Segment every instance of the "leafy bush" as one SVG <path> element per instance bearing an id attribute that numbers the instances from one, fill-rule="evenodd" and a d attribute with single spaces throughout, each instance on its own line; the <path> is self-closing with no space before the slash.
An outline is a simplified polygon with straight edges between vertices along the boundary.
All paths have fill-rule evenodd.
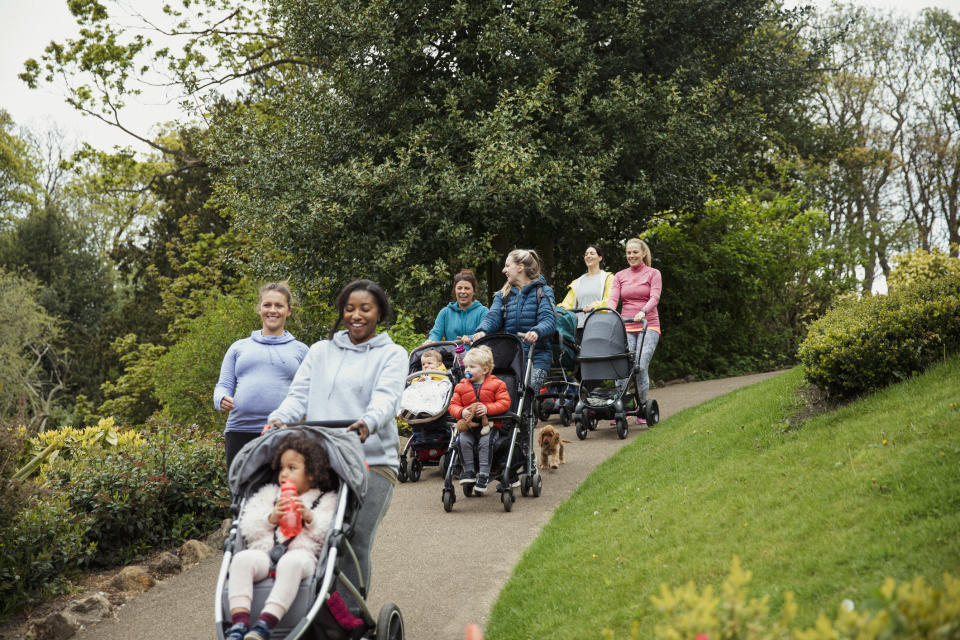
<path id="1" fill-rule="evenodd" d="M 96 426 L 78 429 L 69 426 L 46 431 L 29 440 L 25 449 L 25 455 L 21 460 L 24 464 L 14 476 L 18 478 L 25 478 L 38 471 L 42 474 L 60 459 L 82 459 L 96 458 L 102 455 L 103 451 L 112 448 L 125 449 L 143 442 L 140 433 L 129 429 L 117 429 L 113 417 L 100 419 Z"/>
<path id="2" fill-rule="evenodd" d="M 133 444 L 125 449 L 108 452 L 99 459 L 66 461 L 52 468 L 47 479 L 54 490 L 66 494 L 71 510 L 88 518 L 83 540 L 96 545 L 95 553 L 83 563 L 104 566 L 130 561 L 151 548 L 179 544 L 188 538 L 210 532 L 228 515 L 229 499 L 221 447 L 216 437 L 193 429 L 178 428 L 175 437 L 170 424 L 160 424 L 153 434 L 146 436 L 141 444 Z"/>
<path id="3" fill-rule="evenodd" d="M 759 640 L 772 640 L 793 638 L 797 640 L 912 640 L 918 638 L 957 638 L 960 634 L 960 580 L 944 573 L 944 589 L 940 590 L 926 584 L 922 577 L 899 585 L 891 577 L 887 579 L 877 595 L 877 600 L 858 612 L 848 600 L 841 604 L 833 618 L 821 613 L 814 627 L 806 630 L 790 630 L 790 624 L 798 610 L 791 591 L 785 593 L 783 608 L 779 617 L 771 616 L 768 596 L 749 598 L 746 587 L 752 575 L 740 567 L 738 559 L 734 558 L 730 572 L 717 596 L 709 585 L 700 592 L 692 582 L 676 589 L 661 584 L 660 595 L 651 597 L 652 604 L 665 621 L 655 627 L 655 638 L 662 640 L 718 640 L 740 638 Z M 613 640 L 613 632 L 605 628 L 602 635 L 608 640 Z M 631 637 L 638 638 L 636 624 Z"/>
<path id="4" fill-rule="evenodd" d="M 796 199 L 784 195 L 769 199 L 732 190 L 719 198 L 708 200 L 698 213 L 666 213 L 640 237 L 651 245 L 654 266 L 663 273 L 663 294 L 658 309 L 665 333 L 651 364 L 651 374 L 659 380 L 691 375 L 711 377 L 772 368 L 792 363 L 807 318 L 821 314 L 837 292 L 848 290 L 851 283 L 824 266 L 832 263 L 831 251 L 817 240 L 823 237 L 826 221 L 822 212 L 802 209 Z"/>
<path id="5" fill-rule="evenodd" d="M 912 252 L 895 256 L 893 260 L 896 266 L 891 272 L 887 280 L 889 290 L 896 290 L 924 282 L 932 282 L 951 275 L 960 275 L 960 259 L 951 257 L 936 249 L 929 252 L 922 249 L 917 249 Z"/>
<path id="6" fill-rule="evenodd" d="M 414 327 L 414 320 L 413 316 L 400 310 L 396 310 L 396 319 L 392 326 L 389 328 L 388 333 L 393 341 L 404 348 L 409 352 L 420 346 L 427 338 L 426 334 L 417 333 Z"/>
<path id="7" fill-rule="evenodd" d="M 91 545 L 83 540 L 88 518 L 83 514 L 72 514 L 65 495 L 42 489 L 31 480 L 17 480 L 10 477 L 15 462 L 22 456 L 25 445 L 25 429 L 4 424 L 0 437 L 0 617 L 25 605 L 64 592 L 68 578 L 77 571 L 78 567 L 92 552 Z"/>
<path id="8" fill-rule="evenodd" d="M 235 341 L 249 336 L 251 331 L 260 327 L 255 311 L 256 291 L 251 287 L 251 293 L 245 297 L 219 296 L 209 301 L 210 305 L 201 315 L 185 322 L 183 336 L 157 360 L 152 379 L 156 396 L 160 401 L 165 415 L 175 422 L 187 424 L 195 423 L 209 430 L 222 430 L 227 414 L 216 410 L 213 405 L 213 389 L 217 382 L 223 357 L 230 345 Z"/>
<path id="9" fill-rule="evenodd" d="M 847 299 L 841 301 L 823 317 L 813 323 L 798 353 L 808 380 L 834 397 L 846 398 L 878 389 L 923 371 L 929 364 L 957 351 L 960 346 L 960 273 L 892 290 L 889 295 L 865 298 L 861 300 Z"/>

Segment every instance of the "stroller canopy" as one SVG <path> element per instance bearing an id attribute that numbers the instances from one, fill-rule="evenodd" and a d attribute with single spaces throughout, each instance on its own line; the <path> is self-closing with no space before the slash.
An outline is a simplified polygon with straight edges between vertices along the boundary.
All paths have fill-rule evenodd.
<path id="1" fill-rule="evenodd" d="M 627 349 L 627 339 L 625 327 L 622 319 L 618 313 L 611 311 L 603 311 L 599 312 L 595 310 L 588 315 L 584 324 L 580 350 L 581 376 L 582 380 L 623 379 L 630 375 L 632 359 Z"/>
<path id="2" fill-rule="evenodd" d="M 303 425 L 271 430 L 246 444 L 235 457 L 228 471 L 228 483 L 235 504 L 251 490 L 272 479 L 273 471 L 270 466 L 277 451 L 282 449 L 287 439 L 298 434 L 303 434 L 312 439 L 319 439 L 327 452 L 333 470 L 341 480 L 346 483 L 355 496 L 362 501 L 367 489 L 367 475 L 362 446 L 356 433 L 340 428 Z"/>

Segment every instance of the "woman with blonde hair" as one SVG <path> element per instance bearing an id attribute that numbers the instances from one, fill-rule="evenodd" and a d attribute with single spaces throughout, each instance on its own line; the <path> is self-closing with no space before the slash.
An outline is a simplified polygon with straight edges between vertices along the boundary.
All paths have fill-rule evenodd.
<path id="1" fill-rule="evenodd" d="M 552 356 L 549 338 L 554 334 L 556 327 L 554 292 L 541 273 L 541 265 L 539 257 L 534 250 L 516 249 L 508 253 L 502 271 L 507 279 L 503 288 L 496 294 L 488 312 L 471 340 L 476 340 L 489 333 L 500 331 L 513 334 L 524 333 L 523 342 L 525 358 L 529 348 L 534 347 L 532 389 L 539 390 L 550 368 Z"/>
<path id="2" fill-rule="evenodd" d="M 646 401 L 649 385 L 648 367 L 660 338 L 661 332 L 657 307 L 661 296 L 662 282 L 660 271 L 651 267 L 652 255 L 647 243 L 637 238 L 632 238 L 626 242 L 626 255 L 629 267 L 615 274 L 611 288 L 609 307 L 615 310 L 622 303 L 621 315 L 627 325 L 628 348 L 633 352 L 637 347 L 638 339 L 642 331 L 641 321 L 646 318 L 648 325 L 648 332 L 643 341 L 643 350 L 640 357 L 636 380 L 637 388 L 642 408 Z M 638 416 L 637 424 L 645 424 L 645 420 Z"/>
<path id="3" fill-rule="evenodd" d="M 292 294 L 286 282 L 271 282 L 260 287 L 256 309 L 262 324 L 261 329 L 251 332 L 250 336 L 234 342 L 227 351 L 222 362 L 219 378 L 212 395 L 216 410 L 229 412 L 224 433 L 226 461 L 228 470 L 233 458 L 245 444 L 259 436 L 270 414 L 285 397 L 296 372 L 307 353 L 308 347 L 285 329 L 285 324 L 292 312 Z"/>

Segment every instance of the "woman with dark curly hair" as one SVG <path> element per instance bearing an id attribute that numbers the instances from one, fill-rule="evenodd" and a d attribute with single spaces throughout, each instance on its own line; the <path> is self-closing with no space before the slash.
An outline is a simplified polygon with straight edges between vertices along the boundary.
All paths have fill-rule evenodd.
<path id="1" fill-rule="evenodd" d="M 385 293 L 380 286 L 369 280 L 357 280 L 345 286 L 336 299 L 337 319 L 328 339 L 313 344 L 296 374 L 285 399 L 268 417 L 270 426 L 279 427 L 301 421 L 324 421 L 357 418 L 346 430 L 358 433 L 369 469 L 368 488 L 358 515 L 352 544 L 361 568 L 361 576 L 357 576 L 354 562 L 345 562 L 341 568 L 354 585 L 363 585 L 362 591 L 368 594 L 371 574 L 369 554 L 377 529 L 388 508 L 397 479 L 399 440 L 396 417 L 407 374 L 407 352 L 385 333 L 376 333 L 380 323 L 388 321 L 392 312 Z"/>

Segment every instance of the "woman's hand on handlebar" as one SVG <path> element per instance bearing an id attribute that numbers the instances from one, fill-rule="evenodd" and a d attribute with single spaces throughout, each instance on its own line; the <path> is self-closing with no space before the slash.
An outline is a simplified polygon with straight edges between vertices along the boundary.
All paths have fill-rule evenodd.
<path id="1" fill-rule="evenodd" d="M 641 310 L 634 316 L 634 320 L 632 320 L 636 323 L 640 323 L 646 315 L 646 312 Z"/>
<path id="2" fill-rule="evenodd" d="M 538 340 L 539 336 L 536 331 L 531 330 L 524 335 L 523 340 L 529 343 L 534 343 Z"/>
<path id="3" fill-rule="evenodd" d="M 468 339 L 471 343 L 474 341 L 478 340 L 486 335 L 487 334 L 483 331 L 479 331 L 475 333 Z"/>
<path id="4" fill-rule="evenodd" d="M 355 431 L 357 432 L 361 442 L 365 442 L 369 435 L 369 428 L 363 420 L 358 420 L 347 427 L 346 432 Z"/>
<path id="5" fill-rule="evenodd" d="M 268 421 L 263 430 L 265 432 L 274 429 L 286 428 L 286 424 L 282 422 L 279 418 L 273 418 Z"/>

